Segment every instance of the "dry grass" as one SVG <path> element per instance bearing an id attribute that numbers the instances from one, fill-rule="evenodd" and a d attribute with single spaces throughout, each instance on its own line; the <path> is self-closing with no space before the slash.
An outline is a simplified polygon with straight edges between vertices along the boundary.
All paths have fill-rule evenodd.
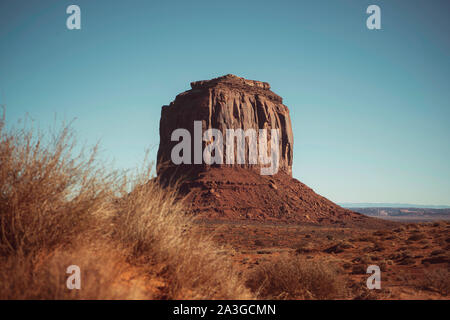
<path id="1" fill-rule="evenodd" d="M 419 285 L 422 288 L 438 292 L 444 296 L 448 296 L 450 293 L 450 274 L 449 270 L 445 267 L 441 267 L 427 272 L 424 274 L 424 278 Z"/>
<path id="2" fill-rule="evenodd" d="M 160 273 L 167 279 L 170 284 L 165 293 L 164 298 L 173 299 L 198 299 L 203 298 L 238 299 L 251 297 L 232 267 L 231 262 L 213 242 L 211 237 L 202 235 L 189 218 L 184 213 L 184 203 L 178 200 L 174 189 L 161 189 L 155 179 L 149 180 L 148 171 L 147 175 L 139 175 L 132 192 L 118 201 L 116 205 L 117 214 L 115 220 L 113 239 L 123 244 L 133 258 L 144 257 L 146 261 L 164 265 Z"/>
<path id="3" fill-rule="evenodd" d="M 138 277 L 128 282 L 122 276 L 132 269 L 118 250 L 106 246 L 104 242 L 93 245 L 87 245 L 78 249 L 63 250 L 59 249 L 46 253 L 42 252 L 35 256 L 20 256 L 12 255 L 0 259 L 1 268 L 0 275 L 0 299 L 147 299 L 152 297 L 145 289 L 144 277 Z M 65 272 L 69 265 L 76 265 L 80 267 L 81 273 L 81 290 L 67 290 L 66 283 L 69 275 Z"/>
<path id="4" fill-rule="evenodd" d="M 306 260 L 304 257 L 285 254 L 279 256 L 272 261 L 268 261 L 262 264 L 249 274 L 247 284 L 258 297 L 264 299 L 335 299 L 344 298 L 345 294 L 344 290 L 345 286 L 338 269 L 328 262 L 315 262 Z"/>
<path id="5" fill-rule="evenodd" d="M 234 270 L 228 257 L 224 256 L 209 238 L 198 235 L 188 217 L 184 216 L 182 202 L 176 200 L 176 192 L 161 189 L 155 180 L 151 180 L 150 170 L 148 166 L 132 177 L 109 172 L 96 161 L 97 149 L 75 153 L 76 143 L 68 127 L 51 137 L 36 134 L 31 130 L 5 130 L 4 121 L 0 121 L 0 299 L 91 299 L 180 298 L 238 299 L 251 297 Z M 66 267 L 74 264 L 80 266 L 82 275 L 82 290 L 67 290 L 66 285 Z M 151 287 L 151 277 L 162 278 L 166 288 L 162 291 Z"/>
<path id="6" fill-rule="evenodd" d="M 73 157 L 75 143 L 68 127 L 55 135 L 43 146 L 44 136 L 34 136 L 32 131 L 20 130 L 8 134 L 1 121 L 0 126 L 0 255 L 21 254 L 32 254 L 43 249 L 49 249 L 69 243 L 83 231 L 94 224 L 93 220 L 107 216 L 107 209 L 108 200 L 111 195 L 110 185 L 114 182 L 111 176 L 107 176 L 95 163 L 96 149 L 92 150 L 90 155 L 86 158 L 83 151 Z"/>

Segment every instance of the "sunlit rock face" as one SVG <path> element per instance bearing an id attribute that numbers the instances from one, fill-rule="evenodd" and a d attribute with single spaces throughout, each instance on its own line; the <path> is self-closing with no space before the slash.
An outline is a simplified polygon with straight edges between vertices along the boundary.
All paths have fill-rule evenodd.
<path id="1" fill-rule="evenodd" d="M 221 131 L 225 141 L 227 129 L 241 129 L 245 131 L 253 128 L 258 134 L 260 129 L 266 129 L 268 145 L 268 150 L 270 150 L 271 129 L 278 129 L 279 136 L 278 151 L 279 164 L 277 172 L 283 172 L 292 175 L 293 137 L 290 117 L 288 108 L 282 102 L 282 98 L 271 91 L 269 83 L 245 79 L 230 74 L 215 79 L 192 82 L 191 89 L 178 95 L 170 105 L 162 107 L 160 126 L 160 143 L 158 153 L 158 174 L 169 171 L 172 175 L 185 174 L 189 171 L 199 173 L 206 167 L 204 163 L 200 164 L 194 160 L 194 141 L 192 141 L 192 148 L 190 165 L 182 165 L 182 169 L 173 167 L 171 156 L 172 149 L 179 141 L 171 141 L 171 136 L 174 130 L 181 128 L 187 129 L 194 140 L 194 121 L 201 121 L 202 132 L 208 129 L 217 129 Z M 249 162 L 249 144 L 247 139 L 244 153 L 246 157 L 244 164 L 237 164 L 238 144 L 236 139 L 233 150 L 234 159 L 236 159 L 232 165 L 226 163 L 227 155 L 227 150 L 223 147 L 223 165 L 257 169 L 265 164 Z M 202 141 L 202 151 L 207 142 Z"/>

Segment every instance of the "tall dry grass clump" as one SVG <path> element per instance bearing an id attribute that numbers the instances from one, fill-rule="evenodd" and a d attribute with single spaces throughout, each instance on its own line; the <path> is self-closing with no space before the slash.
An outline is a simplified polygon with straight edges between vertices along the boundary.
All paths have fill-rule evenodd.
<path id="1" fill-rule="evenodd" d="M 154 178 L 152 181 L 149 166 L 132 176 L 108 172 L 96 159 L 97 149 L 75 152 L 77 148 L 73 134 L 68 127 L 51 136 L 36 135 L 32 130 L 6 130 L 3 119 L 0 123 L 0 299 L 63 299 L 208 298 L 237 299 L 250 297 L 226 256 L 221 255 L 210 239 L 195 232 L 195 227 L 184 214 L 184 205 L 177 198 L 175 190 L 162 189 Z M 70 290 L 66 288 L 66 268 L 72 264 L 78 265 L 82 273 L 82 290 Z M 160 288 L 152 288 L 154 278 L 159 278 Z"/>
<path id="2" fill-rule="evenodd" d="M 264 263 L 260 265 L 248 275 L 247 284 L 258 298 L 263 299 L 341 299 L 345 298 L 345 286 L 340 273 L 338 269 L 328 262 L 320 261 L 310 261 L 301 256 L 287 254 L 283 254 L 273 260 Z"/>
<path id="3" fill-rule="evenodd" d="M 127 263 L 121 251 L 111 245 L 109 247 L 104 241 L 77 246 L 73 248 L 57 249 L 47 252 L 40 252 L 35 256 L 23 255 L 12 255 L 0 258 L 0 299 L 65 299 L 150 299 L 155 297 L 150 293 L 145 291 L 146 285 L 146 278 L 141 274 L 134 273 L 134 277 L 128 279 L 123 276 L 134 271 L 132 266 Z M 71 290 L 67 289 L 66 283 L 69 276 L 66 272 L 67 268 L 72 265 L 80 266 L 81 273 L 81 290 Z"/>
<path id="4" fill-rule="evenodd" d="M 430 271 L 424 272 L 424 278 L 419 282 L 419 287 L 426 289 L 435 291 L 439 293 L 444 296 L 450 295 L 450 271 L 445 267 L 440 267 L 442 268 L 437 268 Z"/>
<path id="5" fill-rule="evenodd" d="M 210 237 L 206 235 L 202 235 L 190 218 L 185 215 L 185 204 L 177 198 L 176 190 L 172 188 L 161 189 L 156 179 L 150 180 L 149 170 L 146 175 L 140 174 L 134 183 L 133 191 L 116 202 L 117 208 L 113 238 L 123 244 L 130 254 L 132 259 L 144 258 L 145 262 L 159 265 L 159 273 L 171 284 L 166 289 L 163 297 L 169 299 L 242 299 L 251 297 L 243 282 L 233 269 L 230 259 L 222 254 L 220 248 L 215 245 Z"/>
<path id="6" fill-rule="evenodd" d="M 12 254 L 31 254 L 43 249 L 49 249 L 69 243 L 87 229 L 94 224 L 94 219 L 103 217 L 107 211 L 108 199 L 111 195 L 110 185 L 113 181 L 97 166 L 95 161 L 96 149 L 95 147 L 86 158 L 83 151 L 74 156 L 75 141 L 70 131 L 67 127 L 57 134 L 50 137 L 48 141 L 44 143 L 45 136 L 35 134 L 30 130 L 23 129 L 10 132 L 5 131 L 4 121 L 0 121 L 0 254 L 4 256 Z"/>

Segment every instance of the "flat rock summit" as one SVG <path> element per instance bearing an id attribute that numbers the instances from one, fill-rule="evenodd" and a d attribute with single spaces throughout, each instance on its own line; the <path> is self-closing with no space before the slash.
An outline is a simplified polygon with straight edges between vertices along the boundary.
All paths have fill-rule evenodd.
<path id="1" fill-rule="evenodd" d="M 160 141 L 157 158 L 157 174 L 163 184 L 176 181 L 181 195 L 186 196 L 189 211 L 195 214 L 198 219 L 238 221 L 242 220 L 258 222 L 291 223 L 305 223 L 331 225 L 380 227 L 390 223 L 382 220 L 370 218 L 341 207 L 316 193 L 309 187 L 292 177 L 293 151 L 293 135 L 289 110 L 283 103 L 282 98 L 270 90 L 270 85 L 266 82 L 249 80 L 229 74 L 215 79 L 192 82 L 191 89 L 180 94 L 168 105 L 162 107 L 160 125 Z M 196 163 L 193 151 L 187 164 L 174 164 L 171 159 L 171 151 L 180 141 L 172 141 L 171 136 L 175 129 L 185 129 L 194 136 L 194 121 L 201 122 L 202 131 L 213 128 L 220 130 L 225 138 L 227 129 L 253 129 L 257 131 L 261 129 L 279 129 L 279 165 L 277 173 L 273 175 L 261 175 L 259 170 L 262 164 L 214 164 Z M 192 151 L 196 142 L 191 141 Z M 202 150 L 207 144 L 203 140 Z M 246 155 L 250 148 L 246 144 Z M 228 150 L 224 149 L 224 157 Z"/>

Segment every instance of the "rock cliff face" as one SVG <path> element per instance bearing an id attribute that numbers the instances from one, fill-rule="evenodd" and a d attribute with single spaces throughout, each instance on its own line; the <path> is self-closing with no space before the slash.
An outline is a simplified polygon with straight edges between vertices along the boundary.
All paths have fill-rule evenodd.
<path id="1" fill-rule="evenodd" d="M 316 193 L 310 188 L 292 177 L 293 147 L 293 136 L 288 108 L 282 102 L 282 98 L 271 91 L 269 83 L 244 79 L 233 75 L 228 75 L 214 79 L 190 83 L 192 89 L 178 95 L 170 105 L 162 107 L 160 126 L 160 141 L 157 166 L 159 181 L 165 185 L 171 181 L 177 181 L 180 194 L 186 197 L 188 210 L 196 215 L 198 219 L 240 221 L 238 220 L 281 223 L 305 223 L 331 225 L 381 227 L 390 223 L 380 220 L 370 218 L 343 208 Z M 201 132 L 211 128 L 218 129 L 225 138 L 228 129 L 279 129 L 279 169 L 275 175 L 260 175 L 261 164 L 233 164 L 207 165 L 202 161 L 197 163 L 193 152 L 196 147 L 204 150 L 207 142 L 200 140 L 200 146 L 194 141 L 188 139 L 189 152 L 183 155 L 185 162 L 177 165 L 173 163 L 171 155 L 174 147 L 179 144 L 180 139 L 172 142 L 172 133 L 177 129 L 182 129 L 191 136 L 195 136 L 195 120 Z M 229 150 L 223 149 L 224 157 Z M 247 145 L 245 154 L 249 155 Z"/>
<path id="2" fill-rule="evenodd" d="M 271 141 L 271 129 L 279 129 L 279 142 L 278 146 L 279 160 L 279 170 L 291 175 L 292 170 L 293 142 L 293 137 L 290 117 L 288 108 L 282 104 L 282 98 L 271 91 L 268 83 L 241 78 L 233 75 L 227 75 L 212 80 L 191 82 L 192 89 L 178 95 L 175 100 L 168 106 L 163 106 L 161 115 L 160 128 L 160 144 L 158 152 L 158 174 L 167 171 L 185 173 L 186 169 L 193 169 L 192 165 L 197 166 L 196 171 L 201 171 L 204 164 L 196 163 L 192 152 L 190 168 L 173 168 L 171 158 L 171 151 L 178 141 L 171 141 L 171 136 L 175 129 L 182 128 L 187 129 L 194 138 L 194 121 L 201 121 L 202 132 L 208 129 L 218 129 L 226 141 L 226 129 L 241 129 L 245 131 L 253 128 L 259 137 L 259 129 L 266 129 L 267 135 L 267 141 Z M 262 166 L 267 167 L 259 162 L 256 164 L 249 161 L 250 156 L 249 149 L 249 138 L 246 139 L 245 149 L 244 153 L 246 158 L 244 163 L 238 164 L 238 141 L 235 137 L 233 151 L 229 156 L 234 158 L 234 166 L 257 169 Z M 223 164 L 227 166 L 227 148 L 223 147 Z M 269 142 L 267 147 L 269 156 L 271 143 Z M 195 150 L 194 142 L 191 141 L 192 151 Z M 203 141 L 201 151 L 207 143 Z"/>

